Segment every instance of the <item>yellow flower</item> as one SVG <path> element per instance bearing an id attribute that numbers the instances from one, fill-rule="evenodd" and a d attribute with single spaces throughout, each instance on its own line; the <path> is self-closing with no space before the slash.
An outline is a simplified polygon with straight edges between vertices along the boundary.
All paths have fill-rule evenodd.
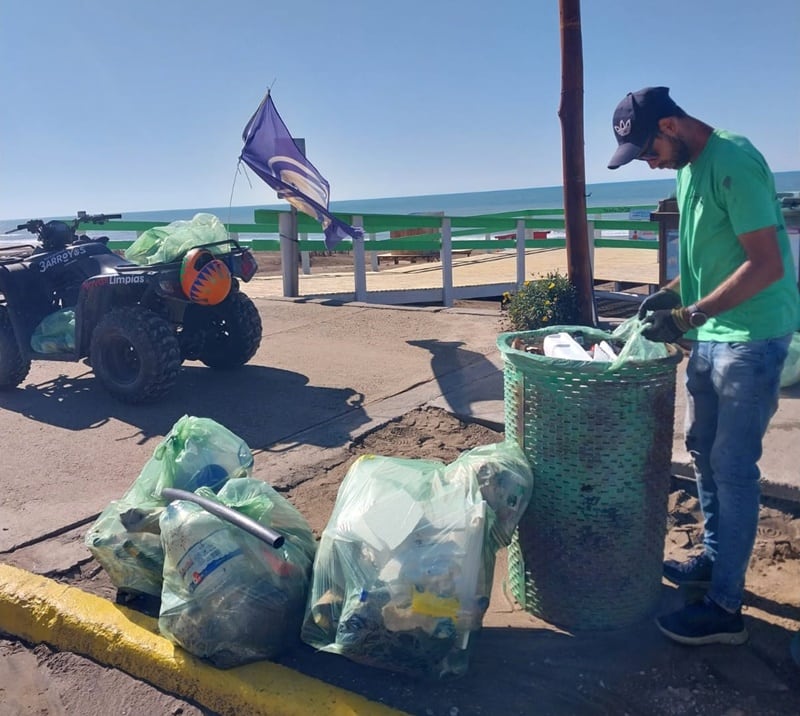
<path id="1" fill-rule="evenodd" d="M 555 283 L 553 282 L 551 282 L 548 287 L 548 289 L 552 289 L 555 288 Z"/>
<path id="2" fill-rule="evenodd" d="M 547 322 L 549 320 L 548 316 L 543 316 L 541 320 L 543 321 L 541 322 Z"/>

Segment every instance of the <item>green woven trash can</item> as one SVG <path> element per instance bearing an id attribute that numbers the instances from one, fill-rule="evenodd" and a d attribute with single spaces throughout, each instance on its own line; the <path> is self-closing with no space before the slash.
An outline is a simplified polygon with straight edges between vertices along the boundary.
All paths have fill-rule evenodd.
<path id="1" fill-rule="evenodd" d="M 609 370 L 607 364 L 550 358 L 511 348 L 515 340 L 542 340 L 547 334 L 564 331 L 583 337 L 585 345 L 614 339 L 609 333 L 586 327 L 556 326 L 545 329 L 501 334 L 496 341 L 504 359 L 504 404 L 506 436 L 521 446 L 534 472 L 534 493 L 508 551 L 509 580 L 512 593 L 522 608 L 550 623 L 573 630 L 611 629 L 630 625 L 651 614 L 659 601 L 672 451 L 676 368 L 682 354 L 671 345 L 667 357 L 623 364 L 619 369 Z"/>

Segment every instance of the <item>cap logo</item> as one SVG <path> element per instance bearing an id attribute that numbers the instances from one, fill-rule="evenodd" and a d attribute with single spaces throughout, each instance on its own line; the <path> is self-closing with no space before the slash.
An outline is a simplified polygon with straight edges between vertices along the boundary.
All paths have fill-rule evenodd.
<path id="1" fill-rule="evenodd" d="M 624 137 L 630 134 L 631 130 L 631 119 L 629 118 L 625 120 L 620 120 L 619 124 L 614 125 L 614 129 L 617 135 Z"/>

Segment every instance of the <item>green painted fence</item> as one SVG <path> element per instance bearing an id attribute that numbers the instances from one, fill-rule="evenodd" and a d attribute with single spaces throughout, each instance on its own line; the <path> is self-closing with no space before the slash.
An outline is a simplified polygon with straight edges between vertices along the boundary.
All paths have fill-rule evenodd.
<path id="1" fill-rule="evenodd" d="M 563 209 L 530 209 L 522 211 L 485 215 L 449 217 L 421 215 L 357 214 L 334 213 L 337 217 L 349 224 L 361 224 L 365 233 L 364 250 L 372 252 L 389 252 L 398 250 L 437 251 L 441 249 L 443 220 L 450 220 L 452 249 L 482 251 L 517 248 L 517 240 L 490 238 L 495 234 L 514 234 L 520 224 L 529 231 L 564 231 Z M 284 211 L 254 210 L 254 222 L 250 224 L 225 224 L 226 228 L 256 251 L 280 252 L 279 217 Z M 593 232 L 618 230 L 658 232 L 657 222 L 598 218 L 611 214 L 625 214 L 634 209 L 654 209 L 654 207 L 593 207 L 586 210 Z M 113 238 L 116 232 L 134 232 L 140 234 L 153 227 L 164 226 L 169 222 L 132 221 L 116 220 L 103 225 L 81 224 L 79 230 L 104 233 L 110 236 L 110 246 L 117 250 L 126 249 L 133 241 Z M 300 252 L 327 251 L 322 239 L 301 238 L 305 234 L 321 234 L 319 222 L 303 214 L 297 214 L 297 227 Z M 598 237 L 593 240 L 596 247 L 657 249 L 659 242 L 650 240 L 631 241 L 627 239 Z M 565 245 L 564 238 L 537 238 L 525 240 L 525 248 L 559 248 Z M 426 228 L 432 231 L 421 235 L 398 238 L 378 238 L 377 234 L 387 234 L 393 231 Z M 352 251 L 352 242 L 345 241 L 336 250 L 347 252 Z M 463 240 L 465 236 L 475 237 L 483 234 L 488 238 Z"/>

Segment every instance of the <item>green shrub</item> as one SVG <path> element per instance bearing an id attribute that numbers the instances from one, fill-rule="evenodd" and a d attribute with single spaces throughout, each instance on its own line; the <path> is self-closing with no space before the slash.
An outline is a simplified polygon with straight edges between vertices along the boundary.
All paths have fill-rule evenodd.
<path id="1" fill-rule="evenodd" d="M 554 325 L 575 325 L 578 321 L 579 316 L 577 292 L 574 286 L 567 277 L 556 271 L 547 274 L 542 278 L 526 281 L 517 292 L 504 294 L 501 306 L 505 309 L 512 331 L 534 330 Z"/>

